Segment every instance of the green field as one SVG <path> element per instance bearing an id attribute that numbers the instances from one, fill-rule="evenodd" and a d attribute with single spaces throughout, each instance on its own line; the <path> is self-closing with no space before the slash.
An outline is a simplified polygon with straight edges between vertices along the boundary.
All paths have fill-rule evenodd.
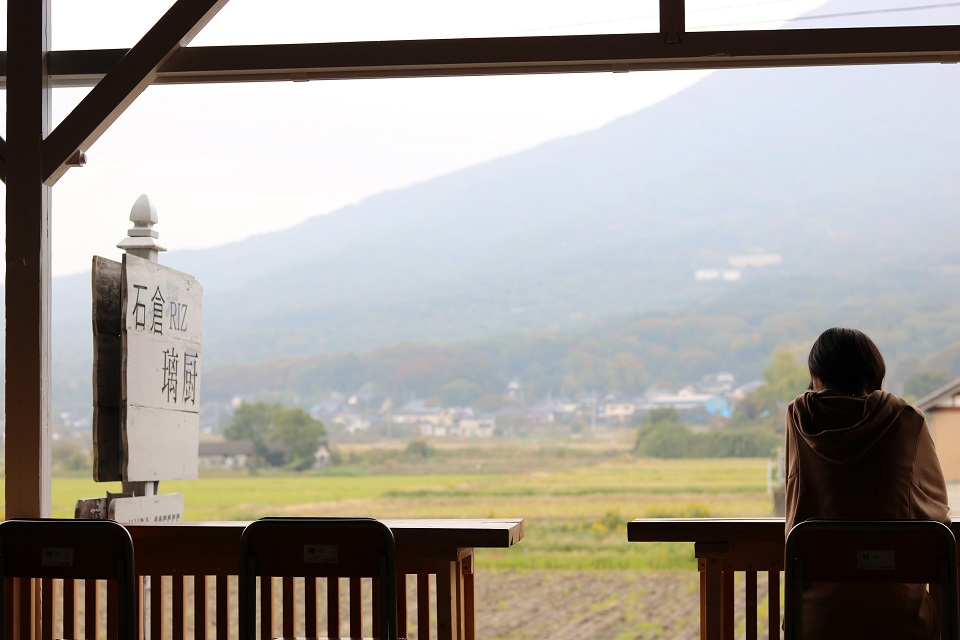
<path id="1" fill-rule="evenodd" d="M 374 468 L 340 468 L 305 474 L 269 474 L 202 477 L 198 480 L 161 482 L 161 493 L 183 492 L 186 504 L 185 520 L 247 520 L 269 515 L 350 515 L 386 518 L 524 517 L 526 538 L 511 550 L 479 550 L 477 561 L 487 568 L 518 569 L 625 569 L 692 568 L 694 560 L 692 544 L 626 543 L 626 521 L 638 517 L 759 517 L 771 515 L 772 500 L 766 492 L 767 461 L 763 459 L 662 460 L 642 459 L 581 448 L 567 450 L 551 448 L 548 455 L 542 446 L 498 448 L 492 444 L 484 450 L 463 447 L 438 450 L 433 458 L 404 466 L 378 465 Z M 119 492 L 119 483 L 96 483 L 89 479 L 57 477 L 53 482 L 53 516 L 71 517 L 77 499 L 104 496 L 106 491 Z M 459 474 L 453 468 L 471 469 Z"/>

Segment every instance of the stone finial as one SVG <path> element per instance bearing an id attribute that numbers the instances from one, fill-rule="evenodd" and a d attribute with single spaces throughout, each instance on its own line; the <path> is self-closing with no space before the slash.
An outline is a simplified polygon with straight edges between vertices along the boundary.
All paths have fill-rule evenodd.
<path id="1" fill-rule="evenodd" d="M 159 253 L 167 250 L 157 242 L 158 232 L 152 228 L 158 221 L 157 210 L 146 194 L 142 194 L 136 201 L 132 207 L 129 219 L 135 225 L 127 231 L 127 237 L 120 241 L 116 246 L 129 254 L 149 260 L 157 263 Z"/>

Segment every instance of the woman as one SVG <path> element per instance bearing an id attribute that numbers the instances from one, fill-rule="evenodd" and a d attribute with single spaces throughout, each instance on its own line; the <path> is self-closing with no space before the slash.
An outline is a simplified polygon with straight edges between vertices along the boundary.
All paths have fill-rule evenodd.
<path id="1" fill-rule="evenodd" d="M 808 354 L 811 388 L 788 406 L 786 420 L 786 532 L 795 524 L 811 518 L 890 520 L 921 519 L 949 523 L 946 487 L 934 445 L 922 413 L 899 397 L 880 390 L 886 367 L 877 346 L 861 331 L 834 327 L 821 334 Z M 923 585 L 815 585 L 805 591 L 804 620 L 805 635 L 812 638 L 929 638 L 940 637 L 934 604 Z"/>

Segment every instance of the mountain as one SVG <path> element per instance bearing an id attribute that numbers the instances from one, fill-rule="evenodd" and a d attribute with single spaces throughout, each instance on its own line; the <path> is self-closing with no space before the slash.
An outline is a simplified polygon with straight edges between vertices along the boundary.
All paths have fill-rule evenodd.
<path id="1" fill-rule="evenodd" d="M 960 185 L 955 172 L 960 163 L 960 93 L 954 65 L 912 65 L 720 71 L 675 96 L 603 127 L 372 198 L 289 229 L 210 250 L 172 252 L 161 261 L 196 276 L 204 286 L 204 353 L 206 369 L 276 359 L 371 349 L 401 342 L 448 342 L 550 327 L 581 329 L 612 316 L 714 309 L 761 317 L 768 313 L 764 293 L 787 282 L 800 283 L 793 307 L 842 305 L 852 314 L 866 314 L 878 296 L 899 290 L 947 296 L 957 285 Z M 71 277 L 54 282 L 55 396 L 90 388 L 89 277 Z M 697 269 L 729 269 L 728 257 L 758 250 L 782 257 L 780 265 L 743 270 L 741 281 L 698 281 L 692 276 Z M 837 2 L 816 11 L 839 14 L 882 8 L 877 3 Z"/>
<path id="2" fill-rule="evenodd" d="M 955 261 L 959 252 L 949 238 L 956 226 L 958 131 L 951 118 L 960 101 L 949 67 L 743 71 L 715 74 L 680 96 L 590 133 L 554 142 L 521 154 L 375 198 L 286 232 L 200 255 L 171 256 L 170 263 L 199 276 L 207 285 L 208 361 L 227 362 L 365 348 L 407 340 L 452 340 L 634 311 L 679 309 L 709 293 L 691 277 L 695 269 L 726 264 L 727 257 L 759 247 L 784 256 L 784 270 L 818 276 L 854 269 Z"/>

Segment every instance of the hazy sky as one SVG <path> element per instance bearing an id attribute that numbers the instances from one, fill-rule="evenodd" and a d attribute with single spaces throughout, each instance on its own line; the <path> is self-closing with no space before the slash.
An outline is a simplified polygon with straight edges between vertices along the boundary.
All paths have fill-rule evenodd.
<path id="1" fill-rule="evenodd" d="M 158 210 L 160 242 L 172 250 L 220 245 L 292 225 L 388 189 L 398 188 L 530 147 L 547 140 L 595 128 L 660 99 L 702 77 L 698 71 L 480 78 L 291 82 L 149 88 L 87 153 L 88 165 L 70 170 L 53 189 L 53 274 L 88 273 L 92 254 L 118 258 L 115 244 L 125 236 L 131 206 L 141 193 L 148 193 Z M 231 0 L 191 45 L 250 44 L 451 37 L 651 32 L 657 30 L 657 0 L 550 0 L 485 0 L 481 2 L 366 0 L 333 3 L 314 0 Z M 53 45 L 55 49 L 131 47 L 170 5 L 170 0 L 58 0 L 53 3 Z M 821 4 L 824 0 L 688 0 L 687 29 L 770 29 Z M 55 121 L 59 121 L 87 90 L 61 89 L 54 93 Z"/>

